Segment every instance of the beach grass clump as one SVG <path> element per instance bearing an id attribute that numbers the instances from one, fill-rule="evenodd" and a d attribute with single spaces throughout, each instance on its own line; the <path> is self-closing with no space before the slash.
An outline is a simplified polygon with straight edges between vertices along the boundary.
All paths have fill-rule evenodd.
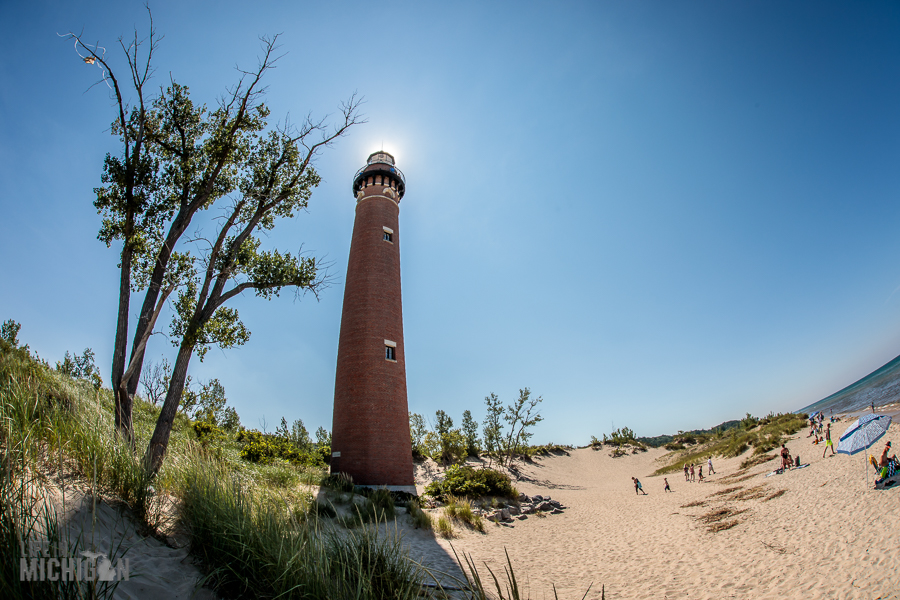
<path id="1" fill-rule="evenodd" d="M 315 520 L 299 520 L 294 512 L 249 492 L 244 485 L 213 463 L 195 469 L 185 481 L 182 510 L 184 522 L 190 531 L 192 552 L 200 558 L 207 569 L 209 584 L 223 596 L 267 598 L 350 598 L 367 599 L 398 598 L 411 599 L 417 597 L 423 575 L 420 568 L 409 560 L 397 537 L 379 536 L 377 528 L 363 527 L 352 530 L 324 530 L 318 528 Z"/>
<path id="2" fill-rule="evenodd" d="M 431 515 L 420 508 L 421 507 L 417 500 L 411 500 L 408 505 L 409 516 L 414 528 L 421 529 L 428 531 L 432 530 L 434 525 Z"/>
<path id="3" fill-rule="evenodd" d="M 391 492 L 383 488 L 373 490 L 365 490 L 368 494 L 360 503 L 354 502 L 351 509 L 351 514 L 344 517 L 340 522 L 347 528 L 353 528 L 373 523 L 382 522 L 395 519 L 395 504 Z"/>
<path id="4" fill-rule="evenodd" d="M 454 537 L 454 531 L 452 525 L 451 520 L 445 516 L 439 516 L 437 519 L 435 528 L 438 533 L 443 537 L 447 539 Z"/>
<path id="5" fill-rule="evenodd" d="M 529 459 L 535 456 L 569 456 L 570 447 L 552 443 L 548 443 L 548 444 L 536 446 L 529 446 L 524 452 L 526 459 Z"/>
<path id="6" fill-rule="evenodd" d="M 482 532 L 484 531 L 484 521 L 481 515 L 475 513 L 472 506 L 471 501 L 465 498 L 457 498 L 449 495 L 444 510 L 445 515 L 449 518 L 465 524 L 473 529 Z"/>
<path id="7" fill-rule="evenodd" d="M 324 488 L 330 489 L 337 492 L 346 493 L 352 493 L 354 490 L 354 483 L 352 477 L 348 474 L 344 473 L 328 474 L 320 479 L 319 485 Z"/>
<path id="8" fill-rule="evenodd" d="M 424 490 L 425 494 L 444 502 L 449 496 L 474 498 L 488 496 L 494 496 L 506 498 L 514 498 L 518 497 L 518 492 L 507 475 L 493 469 L 486 468 L 478 469 L 468 466 L 453 465 L 446 471 L 444 479 L 430 483 Z"/>

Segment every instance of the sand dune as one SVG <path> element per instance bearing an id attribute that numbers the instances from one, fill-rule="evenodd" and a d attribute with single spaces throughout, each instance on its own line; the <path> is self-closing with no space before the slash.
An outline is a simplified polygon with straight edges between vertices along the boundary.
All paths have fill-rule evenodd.
<path id="1" fill-rule="evenodd" d="M 607 599 L 825 599 L 900 599 L 900 491 L 866 489 L 863 454 L 822 458 L 823 445 L 813 446 L 804 429 L 788 443 L 789 450 L 811 466 L 766 478 L 776 460 L 737 474 L 741 459 L 713 460 L 716 473 L 703 483 L 686 483 L 680 472 L 667 476 L 674 492 L 663 493 L 663 477 L 650 477 L 664 451 L 660 449 L 613 459 L 606 450 L 579 449 L 566 456 L 538 459 L 534 465 L 526 465 L 517 487 L 528 495 L 548 495 L 569 507 L 563 514 L 517 521 L 511 526 L 489 524 L 486 535 L 457 527 L 458 537 L 448 540 L 430 538 L 421 532 L 404 531 L 413 556 L 437 568 L 452 568 L 451 546 L 502 572 L 505 547 L 521 580 L 527 584 L 532 598 L 553 598 L 551 584 L 555 584 L 561 598 L 580 598 L 591 583 L 589 598 L 598 598 L 604 584 Z M 900 441 L 900 426 L 895 424 L 875 446 L 878 453 L 886 440 Z M 630 477 L 639 476 L 648 495 L 635 495 Z M 844 420 L 834 427 L 835 441 L 851 421 Z M 733 524 L 730 528 L 713 531 L 717 523 Z"/>

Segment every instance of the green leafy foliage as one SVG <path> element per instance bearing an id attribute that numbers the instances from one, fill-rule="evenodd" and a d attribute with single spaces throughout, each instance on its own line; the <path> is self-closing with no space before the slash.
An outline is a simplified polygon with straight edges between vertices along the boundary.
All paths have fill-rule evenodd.
<path id="1" fill-rule="evenodd" d="M 332 444 L 332 434 L 321 425 L 316 431 L 316 444 L 320 447 L 326 446 L 330 447 Z"/>
<path id="2" fill-rule="evenodd" d="M 542 401 L 542 397 L 532 398 L 530 388 L 520 389 L 519 399 L 507 406 L 503 414 L 503 419 L 509 425 L 505 436 L 500 438 L 500 455 L 503 462 L 510 465 L 517 454 L 525 454 L 528 447 L 528 441 L 533 435 L 531 428 L 544 419 L 537 411 L 537 407 Z"/>
<path id="3" fill-rule="evenodd" d="M 424 445 L 425 437 L 428 432 L 427 426 L 423 416 L 416 413 L 409 413 L 410 433 L 413 456 L 426 456 L 427 452 Z"/>
<path id="4" fill-rule="evenodd" d="M 198 421 L 193 423 L 192 427 L 196 435 L 199 442 L 205 447 L 224 438 L 224 432 L 214 424 L 208 421 Z"/>
<path id="5" fill-rule="evenodd" d="M 466 410 L 463 412 L 462 425 L 462 432 L 465 439 L 466 449 L 468 456 L 473 457 L 477 457 L 481 449 L 478 433 L 478 424 L 472 417 L 471 411 Z"/>
<path id="6" fill-rule="evenodd" d="M 509 498 L 514 498 L 518 496 L 518 492 L 512 484 L 508 476 L 493 469 L 477 469 L 467 466 L 454 465 L 447 469 L 443 480 L 430 483 L 424 490 L 426 494 L 438 499 L 443 500 L 449 496 L 466 497 L 498 496 Z"/>
<path id="7" fill-rule="evenodd" d="M 65 353 L 63 361 L 56 362 L 56 370 L 73 378 L 90 380 L 98 390 L 102 383 L 102 379 L 99 371 L 94 362 L 95 355 L 91 348 L 86 348 L 81 355 L 71 356 L 68 351 Z"/>
<path id="8" fill-rule="evenodd" d="M 502 419 L 504 410 L 501 402 L 496 394 L 492 393 L 485 398 L 486 409 L 486 415 L 483 424 L 483 440 L 486 452 L 491 455 L 495 455 L 499 453 L 501 449 L 502 427 Z"/>
<path id="9" fill-rule="evenodd" d="M 0 325 L 0 337 L 14 348 L 18 348 L 19 344 L 18 335 L 22 325 L 12 319 L 8 319 Z"/>
<path id="10" fill-rule="evenodd" d="M 262 433 L 256 430 L 250 430 L 242 429 L 237 436 L 237 440 L 241 445 L 240 456 L 245 460 L 256 463 L 265 464 L 271 464 L 280 459 L 299 466 L 321 467 L 325 464 L 321 454 L 310 448 L 306 449 L 299 449 L 282 437 L 275 435 Z"/>
<path id="11" fill-rule="evenodd" d="M 457 429 L 452 429 L 442 434 L 435 432 L 427 432 L 423 441 L 422 446 L 424 454 L 436 461 L 445 464 L 452 464 L 464 462 L 467 455 L 466 444 L 466 440 L 462 433 Z"/>
<path id="12" fill-rule="evenodd" d="M 627 444 L 630 445 L 636 445 L 637 443 L 634 433 L 629 427 L 623 427 L 612 432 L 610 436 L 603 435 L 603 444 L 619 447 Z"/>

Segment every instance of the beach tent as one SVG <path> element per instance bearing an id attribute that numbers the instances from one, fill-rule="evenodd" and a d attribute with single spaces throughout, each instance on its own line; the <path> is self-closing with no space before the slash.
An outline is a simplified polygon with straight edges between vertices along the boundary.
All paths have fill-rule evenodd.
<path id="1" fill-rule="evenodd" d="M 868 451 L 869 447 L 884 435 L 890 425 L 892 417 L 888 415 L 866 414 L 861 417 L 849 427 L 841 437 L 837 447 L 837 452 L 852 455 L 864 450 Z M 866 466 L 866 488 L 868 488 L 868 461 L 863 462 Z"/>

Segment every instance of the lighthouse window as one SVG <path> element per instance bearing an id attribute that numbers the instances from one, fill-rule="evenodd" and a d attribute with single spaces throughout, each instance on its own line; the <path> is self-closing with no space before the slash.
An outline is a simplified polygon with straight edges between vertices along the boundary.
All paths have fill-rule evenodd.
<path id="1" fill-rule="evenodd" d="M 383 236 L 383 240 L 388 242 L 392 242 L 392 234 L 387 232 L 384 232 Z"/>
<path id="2" fill-rule="evenodd" d="M 391 346 L 385 346 L 385 356 L 386 360 L 394 361 L 396 360 L 395 353 L 395 348 Z"/>

